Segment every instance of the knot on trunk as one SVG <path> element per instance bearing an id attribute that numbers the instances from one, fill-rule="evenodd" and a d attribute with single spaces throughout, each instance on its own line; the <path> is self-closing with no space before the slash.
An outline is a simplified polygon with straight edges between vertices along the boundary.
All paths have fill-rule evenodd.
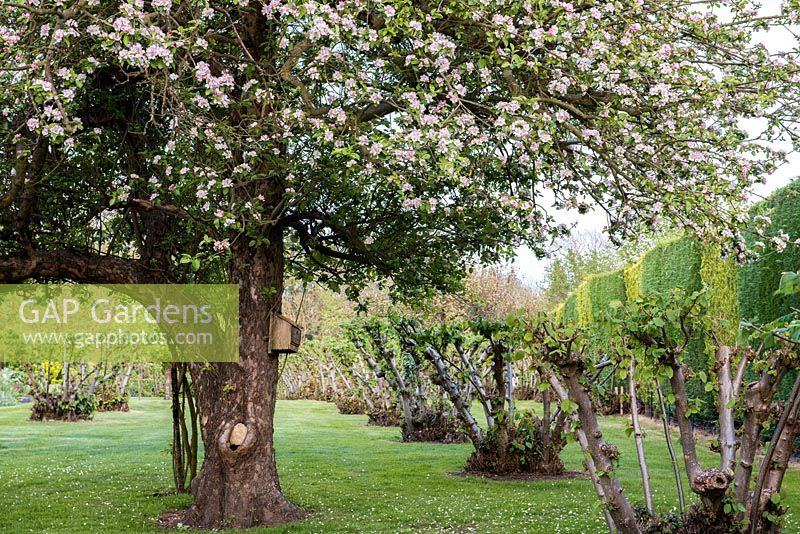
<path id="1" fill-rule="evenodd" d="M 559 372 L 565 377 L 580 376 L 585 369 L 585 363 L 583 360 L 582 353 L 575 351 L 568 351 L 547 349 L 542 355 L 545 360 L 554 364 L 559 368 Z"/>
<path id="2" fill-rule="evenodd" d="M 733 477 L 731 473 L 722 471 L 718 469 L 714 468 L 702 472 L 696 476 L 692 482 L 693 490 L 702 496 L 712 496 L 722 494 L 727 490 Z"/>
<path id="3" fill-rule="evenodd" d="M 239 422 L 235 424 L 231 423 L 226 423 L 223 427 L 218 440 L 218 447 L 223 456 L 227 461 L 232 462 L 237 458 L 241 456 L 251 449 L 256 440 L 255 423 L 251 421 L 245 423 Z"/>
<path id="4" fill-rule="evenodd" d="M 610 460 L 613 460 L 619 457 L 620 453 L 615 445 L 608 443 L 603 443 L 600 447 L 601 452 Z"/>

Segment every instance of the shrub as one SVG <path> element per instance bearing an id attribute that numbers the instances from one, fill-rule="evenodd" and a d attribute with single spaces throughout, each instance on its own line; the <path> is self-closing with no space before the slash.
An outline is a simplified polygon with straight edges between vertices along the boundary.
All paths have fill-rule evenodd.
<path id="1" fill-rule="evenodd" d="M 507 432 L 508 442 L 504 447 L 498 438 L 502 435 L 497 426 L 489 430 L 481 447 L 470 456 L 464 470 L 470 472 L 489 473 L 501 475 L 518 473 L 555 475 L 563 472 L 565 466 L 558 456 L 566 443 L 562 432 L 551 432 L 552 438 L 546 452 L 543 445 L 542 420 L 529 411 L 523 411 L 517 421 L 511 422 Z M 557 429 L 562 425 L 556 424 Z"/>
<path id="2" fill-rule="evenodd" d="M 87 395 L 83 393 L 79 393 L 76 397 L 68 401 L 63 400 L 59 392 L 55 391 L 42 395 L 34 395 L 34 401 L 31 414 L 31 420 L 40 421 L 48 421 L 52 420 L 67 421 L 87 420 L 92 418 L 97 408 L 97 399 L 92 395 Z"/>
<path id="3" fill-rule="evenodd" d="M 352 396 L 347 396 L 341 395 L 335 399 L 335 403 L 338 409 L 340 414 L 347 415 L 359 415 L 366 414 L 366 403 L 360 398 Z"/>
<path id="4" fill-rule="evenodd" d="M 396 406 L 394 406 L 388 409 L 376 408 L 369 412 L 368 413 L 368 425 L 389 427 L 392 426 L 400 426 L 401 420 L 401 416 Z"/>
<path id="5" fill-rule="evenodd" d="M 800 295 L 776 295 L 775 290 L 778 286 L 782 273 L 797 270 L 800 265 L 800 247 L 790 246 L 780 252 L 770 238 L 785 233 L 791 241 L 800 238 L 800 178 L 774 193 L 764 201 L 754 205 L 750 213 L 752 217 L 761 216 L 769 217 L 771 221 L 765 230 L 765 237 L 761 237 L 753 233 L 744 235 L 749 246 L 764 250 L 759 258 L 742 266 L 739 271 L 739 298 L 742 318 L 755 322 L 769 322 L 790 312 L 791 308 L 800 308 Z M 763 248 L 754 246 L 759 240 L 765 244 Z"/>
<path id="6" fill-rule="evenodd" d="M 470 441 L 468 436 L 462 429 L 460 422 L 456 417 L 446 412 L 439 410 L 426 411 L 426 412 L 414 421 L 413 430 L 409 430 L 407 426 L 403 424 L 402 431 L 402 441 L 407 442 L 427 442 L 450 443 L 466 443 Z"/>
<path id="7" fill-rule="evenodd" d="M 17 404 L 19 397 L 25 393 L 27 389 L 24 385 L 21 373 L 9 368 L 0 369 L 0 406 L 13 406 Z"/>
<path id="8" fill-rule="evenodd" d="M 106 412 L 115 411 L 126 412 L 130 410 L 129 405 L 130 398 L 128 394 L 119 395 L 114 387 L 104 386 L 95 391 L 95 395 L 97 403 L 97 412 Z"/>

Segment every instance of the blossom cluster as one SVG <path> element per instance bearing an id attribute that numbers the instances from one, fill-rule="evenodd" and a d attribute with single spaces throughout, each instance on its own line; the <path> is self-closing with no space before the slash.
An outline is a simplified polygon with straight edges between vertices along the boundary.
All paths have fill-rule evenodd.
<path id="1" fill-rule="evenodd" d="M 286 214 L 320 211 L 362 233 L 360 247 L 385 245 L 378 227 L 355 215 L 383 207 L 445 239 L 443 228 L 483 230 L 489 242 L 511 246 L 525 242 L 540 250 L 544 241 L 566 231 L 554 221 L 553 212 L 597 206 L 609 214 L 609 231 L 624 235 L 666 220 L 704 237 L 731 242 L 736 253 L 744 254 L 738 228 L 746 222 L 746 190 L 783 160 L 766 142 L 793 130 L 800 90 L 798 62 L 794 53 L 776 57 L 751 41 L 759 23 L 747 1 L 730 7 L 727 24 L 718 11 L 673 0 L 608 0 L 585 6 L 562 0 L 543 2 L 502 0 L 466 6 L 448 1 L 422 11 L 392 1 L 327 3 L 315 1 L 193 2 L 177 9 L 170 0 L 106 2 L 95 0 L 75 7 L 41 0 L 7 7 L 0 20 L 1 64 L 28 67 L 3 70 L 3 116 L 20 117 L 31 135 L 45 135 L 70 147 L 102 138 L 102 129 L 82 130 L 81 98 L 102 71 L 138 85 L 154 122 L 165 125 L 163 151 L 155 155 L 146 180 L 154 201 L 177 202 L 227 236 Z M 236 193 L 256 180 L 280 183 L 280 199 Z M 758 139 L 749 139 L 740 124 L 745 117 L 757 117 L 769 124 Z M 225 251 L 227 239 L 214 239 L 213 249 Z M 792 21 L 789 10 L 774 24 Z"/>

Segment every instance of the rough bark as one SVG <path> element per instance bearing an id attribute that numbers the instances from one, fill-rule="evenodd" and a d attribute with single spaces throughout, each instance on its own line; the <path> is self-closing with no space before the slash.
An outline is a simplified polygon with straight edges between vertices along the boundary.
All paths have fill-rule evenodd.
<path id="1" fill-rule="evenodd" d="M 732 473 L 722 471 L 716 468 L 705 470 L 701 468 L 697 455 L 695 438 L 692 426 L 688 416 L 688 397 L 686 390 L 685 377 L 682 364 L 674 359 L 672 363 L 673 374 L 670 380 L 676 400 L 676 420 L 678 425 L 686 472 L 692 491 L 700 496 L 705 506 L 716 513 L 722 505 L 726 491 L 733 477 Z"/>
<path id="2" fill-rule="evenodd" d="M 640 531 L 633 508 L 624 494 L 624 491 L 615 473 L 615 462 L 619 455 L 617 448 L 613 445 L 604 441 L 595 413 L 591 397 L 581 382 L 583 375 L 579 364 L 567 363 L 559 365 L 561 374 L 564 378 L 567 397 L 578 405 L 577 411 L 582 429 L 586 437 L 586 451 L 590 454 L 597 471 L 598 482 L 601 487 L 610 514 L 614 521 L 618 532 L 622 534 L 638 534 Z"/>
<path id="3" fill-rule="evenodd" d="M 758 508 L 761 513 L 768 511 L 773 515 L 780 517 L 785 511 L 778 505 L 772 504 L 771 497 L 775 494 L 779 494 L 788 465 L 795 447 L 795 441 L 800 431 L 800 418 L 796 407 L 788 419 L 786 425 L 777 442 L 770 461 L 767 467 L 761 491 L 758 497 Z M 780 523 L 773 523 L 768 517 L 760 516 L 758 520 L 758 524 L 755 532 L 759 533 L 780 532 Z"/>
<path id="4" fill-rule="evenodd" d="M 507 395 L 506 370 L 503 355 L 505 348 L 499 344 L 493 344 L 491 348 L 493 352 L 491 369 L 497 392 L 490 402 L 492 410 L 492 416 L 495 422 L 495 431 L 498 444 L 497 451 L 501 463 L 503 462 L 508 450 L 509 442 L 509 428 L 512 421 L 507 414 L 503 414 Z"/>
<path id="5" fill-rule="evenodd" d="M 796 379 L 791 393 L 784 406 L 769 446 L 761 462 L 755 486 L 749 515 L 750 523 L 750 533 L 770 532 L 772 526 L 769 520 L 763 517 L 763 513 L 769 504 L 771 496 L 780 490 L 782 481 L 791 453 L 794 449 L 794 442 L 798 425 L 798 410 L 800 406 L 800 374 Z"/>
<path id="6" fill-rule="evenodd" d="M 67 251 L 38 251 L 31 257 L 12 257 L 0 259 L 0 283 L 17 283 L 30 279 L 42 279 L 69 280 L 80 283 L 109 283 L 124 284 L 147 283 L 166 283 L 170 281 L 168 272 L 154 267 L 143 260 L 118 258 L 111 256 L 72 253 Z"/>
<path id="7" fill-rule="evenodd" d="M 471 413 L 470 408 L 463 395 L 458 385 L 453 381 L 448 372 L 441 356 L 433 347 L 427 346 L 425 353 L 437 372 L 431 377 L 436 383 L 446 391 L 455 409 L 464 423 L 467 433 L 476 450 L 479 449 L 482 443 L 482 432 Z"/>
<path id="8" fill-rule="evenodd" d="M 774 353 L 770 360 L 769 371 L 761 372 L 758 380 L 749 384 L 746 389 L 744 396 L 744 420 L 742 425 L 738 460 L 735 471 L 735 496 L 738 503 L 746 504 L 756 454 L 760 448 L 760 435 L 763 423 L 769 418 L 772 400 L 780 383 L 785 375 L 787 370 L 786 365 L 781 361 L 780 354 Z"/>
<path id="9" fill-rule="evenodd" d="M 575 437 L 577 438 L 583 452 L 584 464 L 591 480 L 598 497 L 602 503 L 608 502 L 606 495 L 605 486 L 600 480 L 595 463 L 590 450 L 588 438 L 582 427 L 575 428 Z M 556 376 L 543 366 L 539 366 L 539 374 L 544 378 L 549 380 L 552 387 L 559 399 L 564 400 L 569 399 L 569 393 Z M 609 532 L 616 532 L 617 528 L 614 522 L 614 518 L 608 508 L 609 507 L 603 506 L 603 514 Z M 573 420 L 577 417 L 573 414 L 569 418 Z M 546 391 L 549 397 L 549 391 Z"/>
<path id="10" fill-rule="evenodd" d="M 304 512 L 284 498 L 279 484 L 273 441 L 273 425 L 279 369 L 277 355 L 268 354 L 270 313 L 280 311 L 283 276 L 283 244 L 281 235 L 274 231 L 269 245 L 248 246 L 247 239 L 238 240 L 232 247 L 231 283 L 239 284 L 240 300 L 240 362 L 208 365 L 194 364 L 192 368 L 193 381 L 197 388 L 197 399 L 205 448 L 205 458 L 201 471 L 192 483 L 193 505 L 188 510 L 167 519 L 166 524 L 181 522 L 190 526 L 206 528 L 244 528 L 282 523 L 302 517 Z"/>

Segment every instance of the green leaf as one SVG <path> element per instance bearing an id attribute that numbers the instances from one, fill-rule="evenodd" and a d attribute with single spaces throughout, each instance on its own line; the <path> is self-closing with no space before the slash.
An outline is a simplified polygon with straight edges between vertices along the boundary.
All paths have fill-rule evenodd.
<path id="1" fill-rule="evenodd" d="M 562 410 L 566 413 L 570 414 L 575 412 L 579 406 L 574 402 L 569 399 L 562 400 L 560 405 Z"/>

